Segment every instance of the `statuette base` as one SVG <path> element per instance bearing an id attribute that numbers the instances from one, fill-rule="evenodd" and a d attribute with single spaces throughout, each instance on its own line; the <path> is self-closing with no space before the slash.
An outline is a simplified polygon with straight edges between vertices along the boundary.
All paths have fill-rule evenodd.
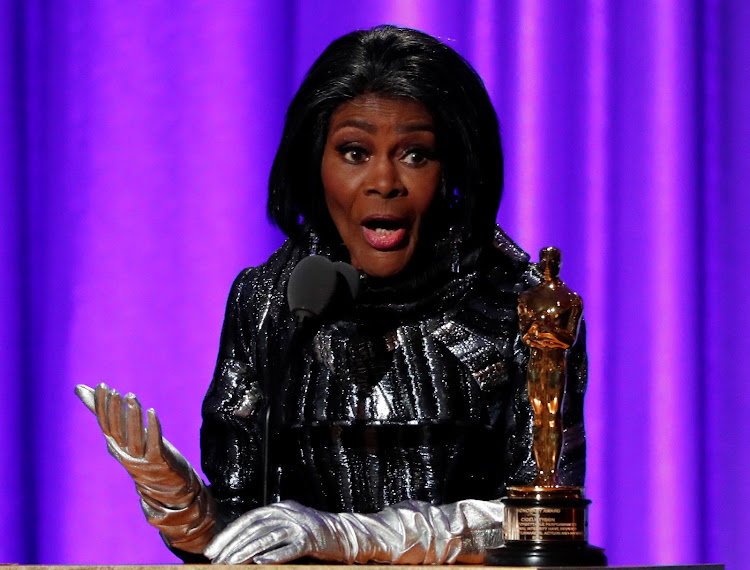
<path id="1" fill-rule="evenodd" d="M 485 565 L 510 566 L 607 566 L 607 560 L 603 549 L 588 544 L 588 516 L 587 509 L 590 501 L 584 497 L 583 489 L 576 487 L 509 487 L 507 496 L 502 500 L 505 507 L 503 530 L 505 545 L 486 554 Z"/>
<path id="2" fill-rule="evenodd" d="M 581 544 L 568 542 L 560 543 L 545 542 L 547 543 L 509 543 L 499 548 L 486 552 L 484 564 L 491 566 L 500 566 L 537 567 L 552 566 L 556 567 L 575 566 L 595 567 L 607 565 L 607 560 L 603 549 L 585 543 Z"/>

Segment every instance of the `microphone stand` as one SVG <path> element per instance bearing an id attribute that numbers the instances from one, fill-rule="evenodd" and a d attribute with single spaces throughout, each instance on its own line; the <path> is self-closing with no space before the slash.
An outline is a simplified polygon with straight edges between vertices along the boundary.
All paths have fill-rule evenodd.
<path id="1" fill-rule="evenodd" d="M 288 385 L 293 372 L 294 364 L 292 356 L 302 345 L 301 340 L 305 337 L 302 333 L 309 328 L 307 324 L 313 322 L 313 315 L 305 311 L 298 311 L 295 326 L 281 362 L 286 362 L 285 373 L 282 377 L 282 389 L 272 397 L 270 379 L 267 379 L 266 400 L 266 406 L 264 422 L 263 467 L 263 499 L 264 505 L 271 504 L 273 498 L 270 483 L 273 476 L 271 472 L 271 453 L 270 442 L 274 420 L 279 424 L 283 404 L 281 400 L 286 396 Z"/>
<path id="2" fill-rule="evenodd" d="M 341 262 L 331 262 L 326 258 L 318 256 L 310 256 L 301 260 L 292 272 L 287 287 L 287 294 L 292 314 L 296 317 L 296 322 L 281 362 L 286 363 L 280 391 L 272 396 L 272 384 L 269 371 L 266 375 L 266 408 L 264 422 L 263 467 L 263 501 L 266 506 L 273 500 L 271 487 L 272 468 L 270 440 L 273 428 L 282 423 L 283 406 L 294 371 L 294 355 L 300 352 L 306 340 L 318 330 L 310 324 L 320 323 L 321 318 L 325 313 L 329 317 L 336 318 L 347 308 L 351 306 L 359 291 L 359 274 L 351 265 Z M 300 286 L 315 287 L 312 295 L 307 291 L 300 297 Z M 277 494 L 279 480 L 275 480 Z"/>

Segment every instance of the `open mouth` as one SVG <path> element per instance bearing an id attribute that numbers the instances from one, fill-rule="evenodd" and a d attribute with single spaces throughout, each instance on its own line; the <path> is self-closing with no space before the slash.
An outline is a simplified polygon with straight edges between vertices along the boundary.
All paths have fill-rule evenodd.
<path id="1" fill-rule="evenodd" d="M 395 249 L 403 245 L 407 237 L 406 224 L 404 220 L 385 218 L 373 218 L 366 221 L 362 224 L 365 238 L 372 247 L 379 250 L 386 250 Z"/>

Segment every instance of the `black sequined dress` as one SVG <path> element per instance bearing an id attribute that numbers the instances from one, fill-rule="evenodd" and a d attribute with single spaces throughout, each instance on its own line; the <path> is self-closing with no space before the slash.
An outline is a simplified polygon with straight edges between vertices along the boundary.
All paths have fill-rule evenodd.
<path id="1" fill-rule="evenodd" d="M 362 292 L 354 307 L 345 313 L 335 313 L 298 331 L 286 303 L 286 286 L 291 272 L 300 259 L 311 254 L 336 256 L 322 248 L 313 235 L 303 247 L 287 242 L 264 265 L 244 270 L 234 282 L 228 303 L 215 375 L 204 401 L 201 436 L 202 464 L 218 508 L 220 527 L 263 502 L 264 477 L 268 471 L 271 500 L 294 499 L 305 505 L 330 512 L 374 512 L 409 498 L 442 504 L 469 498 L 492 500 L 501 497 L 507 484 L 533 480 L 532 421 L 525 376 L 528 352 L 518 333 L 517 307 L 518 293 L 540 282 L 540 271 L 499 228 L 493 244 L 458 263 L 447 255 L 394 284 L 363 278 Z M 565 440 L 560 471 L 562 484 L 583 484 L 585 465 L 583 402 L 586 380 L 585 333 L 583 329 L 569 355 L 567 396 L 564 405 Z M 272 404 L 270 428 L 265 423 L 267 402 Z"/>

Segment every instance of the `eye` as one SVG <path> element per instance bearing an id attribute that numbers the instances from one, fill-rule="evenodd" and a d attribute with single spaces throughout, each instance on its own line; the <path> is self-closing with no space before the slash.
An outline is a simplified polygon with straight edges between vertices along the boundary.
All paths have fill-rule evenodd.
<path id="1" fill-rule="evenodd" d="M 357 145 L 348 144 L 337 147 L 337 151 L 344 159 L 346 161 L 352 164 L 360 164 L 369 160 L 369 153 L 364 147 Z"/>
<path id="2" fill-rule="evenodd" d="M 410 148 L 401 156 L 401 161 L 407 165 L 416 167 L 424 165 L 430 160 L 434 159 L 434 152 L 428 149 L 418 148 Z"/>

